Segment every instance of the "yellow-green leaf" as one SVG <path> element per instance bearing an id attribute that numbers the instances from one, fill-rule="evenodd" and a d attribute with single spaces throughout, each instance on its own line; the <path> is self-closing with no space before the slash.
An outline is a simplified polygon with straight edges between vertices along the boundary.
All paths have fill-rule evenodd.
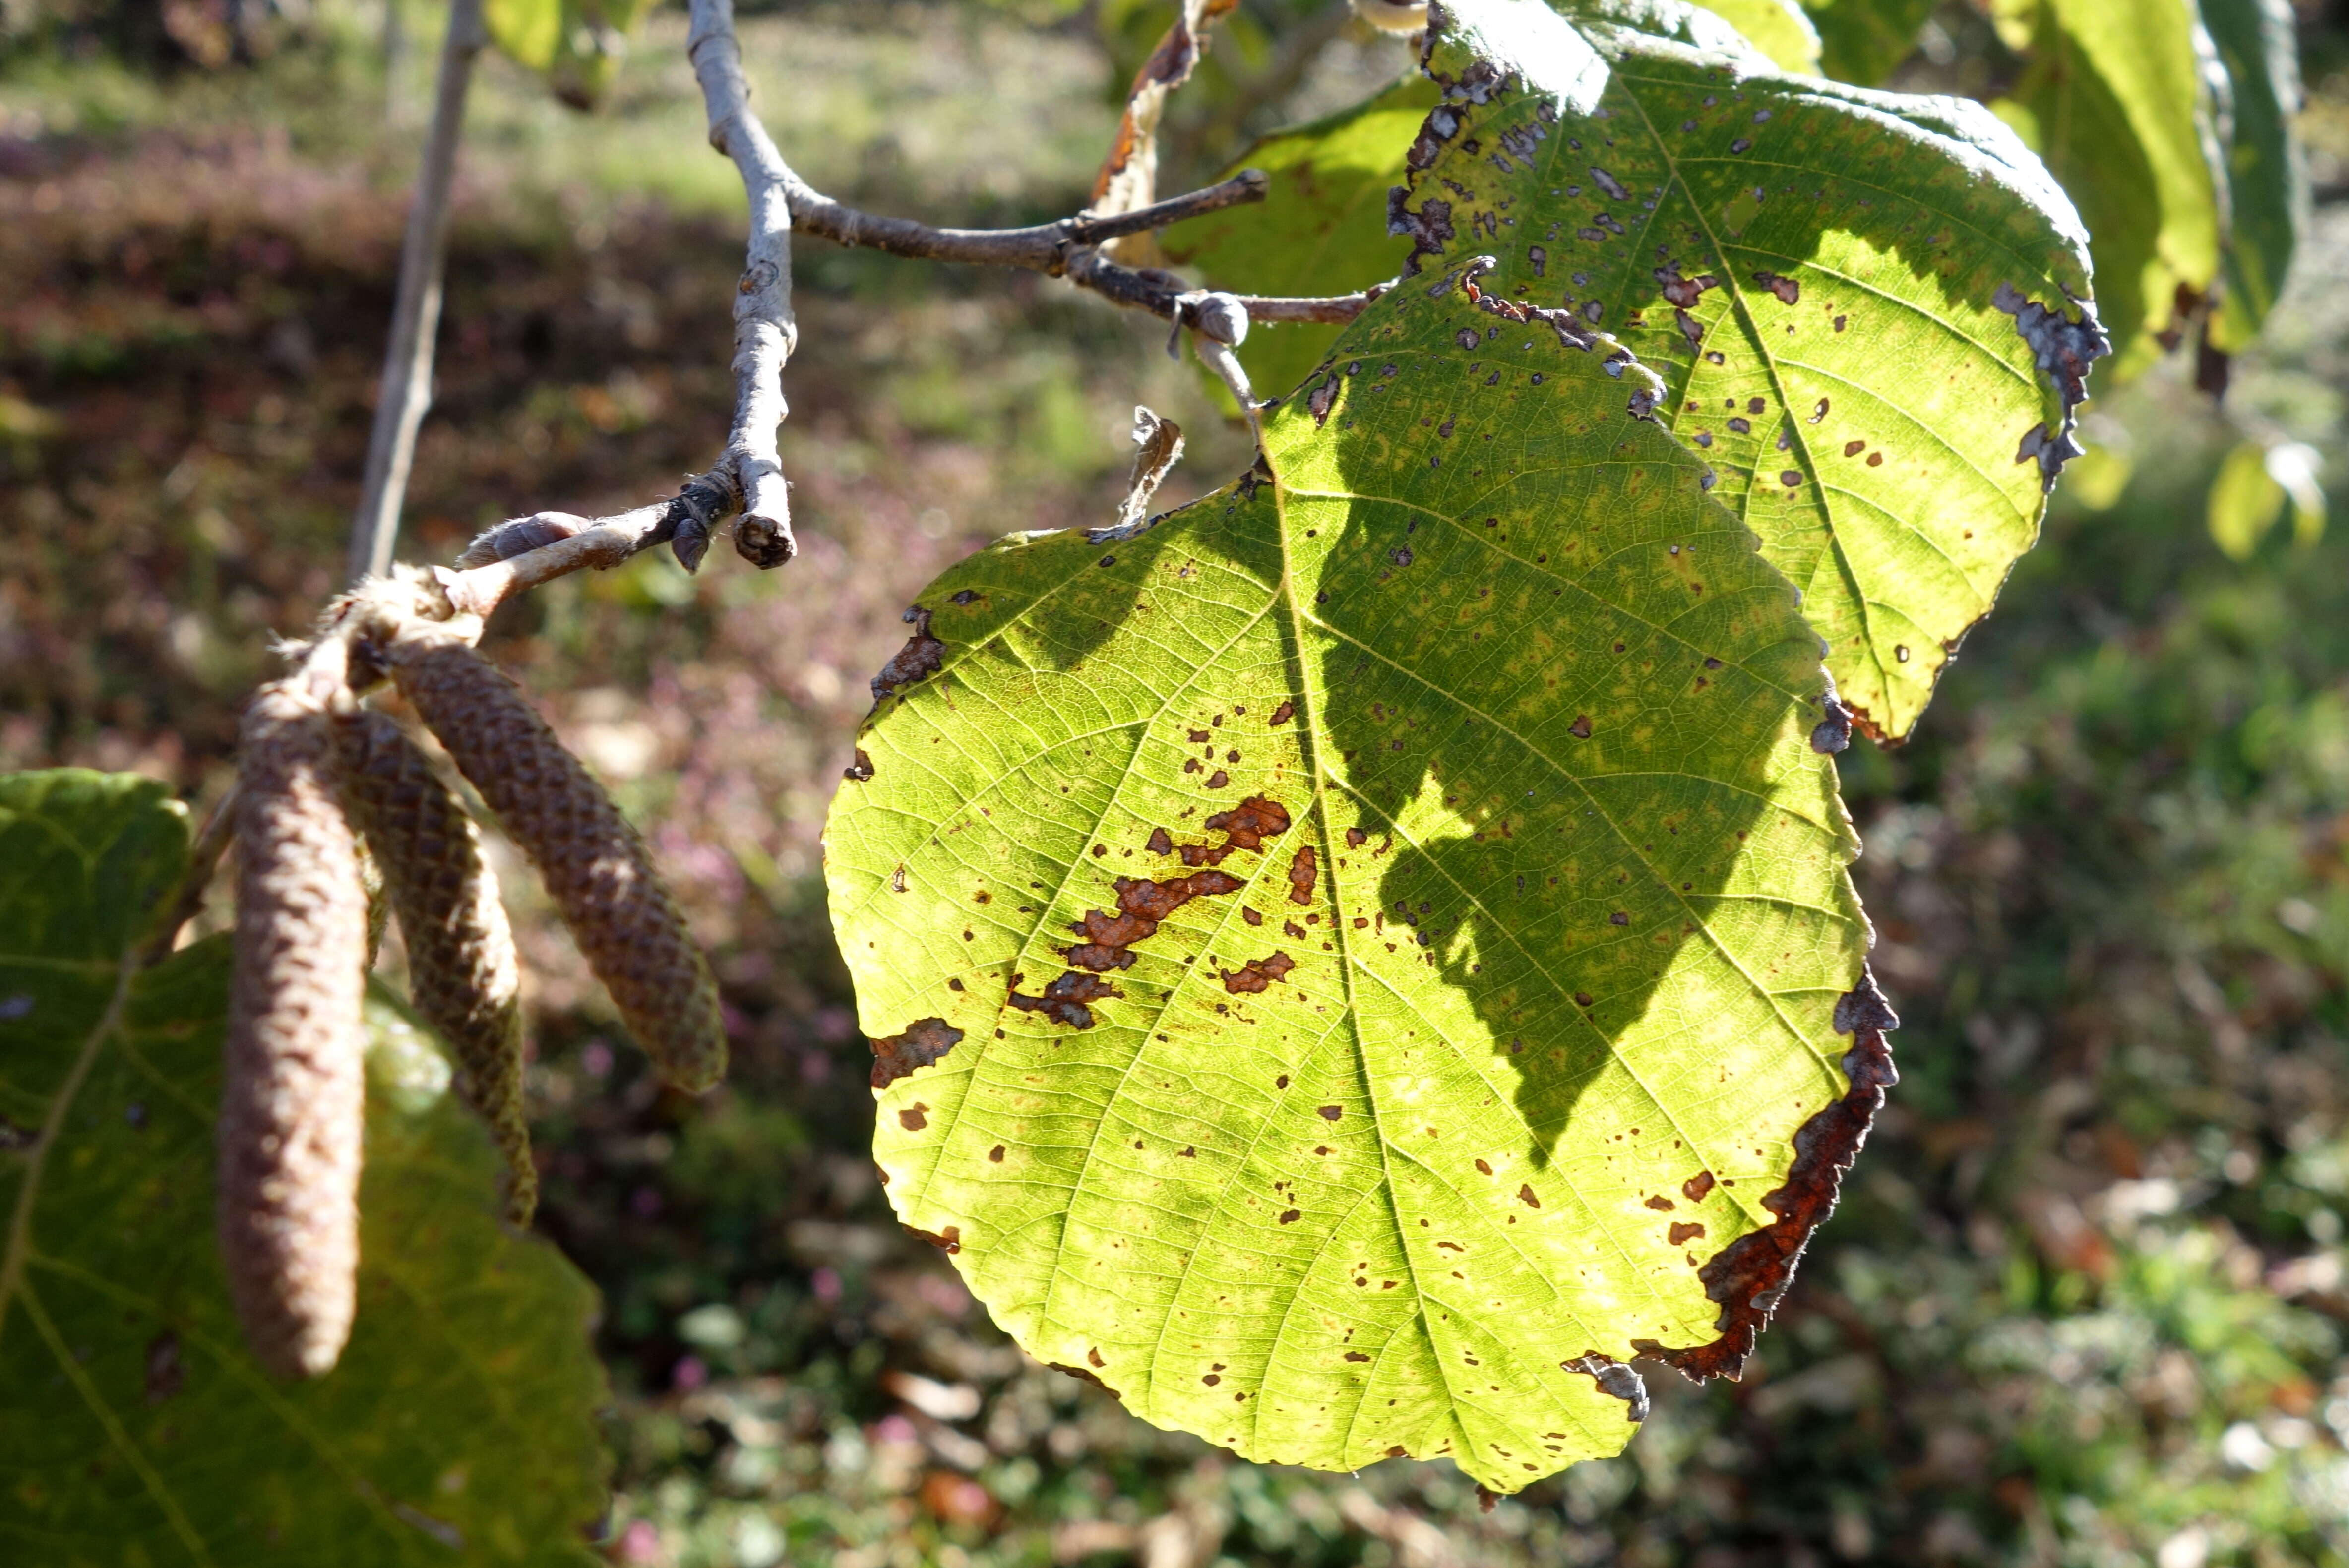
<path id="1" fill-rule="evenodd" d="M 2209 534 L 2223 552 L 2238 561 L 2249 560 L 2264 536 L 2282 515 L 2287 499 L 2284 490 L 2269 472 L 2267 449 L 2258 441 L 2245 440 L 2235 447 L 2222 462 L 2208 495 L 2207 512 Z"/>
<path id="2" fill-rule="evenodd" d="M 876 1052 L 877 1155 L 900 1218 L 946 1244 L 972 1290 L 1032 1355 L 1102 1382 L 1147 1420 L 1195 1431 L 1252 1458 L 1345 1470 L 1390 1454 L 1447 1455 L 1496 1492 L 1622 1446 L 1645 1402 L 1624 1360 L 1651 1353 L 1717 1373 L 1742 1357 L 1889 1076 L 1846 863 L 1856 848 L 1825 757 L 1845 732 L 1791 587 L 1707 490 L 1706 466 L 1650 418 L 1660 386 L 1617 345 L 1560 313 L 1529 314 L 1452 271 L 1389 293 L 1347 330 L 1324 366 L 1268 414 L 1265 470 L 1143 530 L 1017 535 L 953 569 L 922 593 L 826 831 L 833 916 Z M 1519 62 L 1537 88 L 1572 95 L 1578 61 Z M 1484 55 L 1438 56 L 1454 79 Z"/>

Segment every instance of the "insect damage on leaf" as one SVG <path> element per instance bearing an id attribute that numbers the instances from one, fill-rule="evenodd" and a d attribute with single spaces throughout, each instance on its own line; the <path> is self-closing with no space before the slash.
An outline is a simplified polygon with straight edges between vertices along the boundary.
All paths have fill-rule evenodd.
<path id="1" fill-rule="evenodd" d="M 1783 1184 L 1761 1200 L 1776 1220 L 1731 1243 L 1704 1264 L 1701 1272 L 1708 1295 L 1722 1305 L 1716 1341 L 1692 1348 L 1671 1348 L 1645 1339 L 1636 1344 L 1640 1353 L 1668 1362 L 1693 1380 L 1738 1376 L 1758 1336 L 1792 1283 L 1809 1239 L 1836 1209 L 1842 1176 L 1855 1161 L 1888 1090 L 1899 1081 L 1887 1036 L 1899 1022 L 1865 966 L 1857 985 L 1837 1000 L 1832 1019 L 1836 1034 L 1853 1037 L 1841 1066 L 1850 1086 L 1845 1094 L 1805 1122 L 1794 1138 L 1796 1158 Z"/>
<path id="2" fill-rule="evenodd" d="M 2014 459 L 2018 463 L 2037 459 L 2043 470 L 2043 488 L 2052 490 L 2064 462 L 2085 451 L 2075 438 L 2077 407 L 2087 398 L 2086 379 L 2095 359 L 2111 353 L 2111 343 L 2093 315 L 2084 308 L 2076 318 L 2033 301 L 2011 284 L 2002 281 L 1992 300 L 1997 309 L 2013 317 L 2015 330 L 2031 347 L 2038 368 L 2049 377 L 2059 396 L 2062 412 L 2060 426 L 2035 425 L 2023 436 Z"/>
<path id="3" fill-rule="evenodd" d="M 872 1047 L 875 1060 L 870 1075 L 871 1087 L 877 1090 L 943 1058 L 964 1037 L 964 1032 L 947 1025 L 943 1018 L 930 1017 L 916 1021 L 900 1035 L 873 1039 Z"/>
<path id="4" fill-rule="evenodd" d="M 916 628 L 905 644 L 872 679 L 871 687 L 876 704 L 905 688 L 939 671 L 946 650 L 944 643 L 930 634 L 931 613 L 917 604 L 905 612 L 903 620 Z"/>

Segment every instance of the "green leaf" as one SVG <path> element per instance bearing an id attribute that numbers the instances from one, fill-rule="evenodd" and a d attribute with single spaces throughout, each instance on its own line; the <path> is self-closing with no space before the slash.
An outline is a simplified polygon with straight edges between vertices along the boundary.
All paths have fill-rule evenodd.
<path id="1" fill-rule="evenodd" d="M 562 43 L 564 24 L 565 0 L 483 0 L 483 21 L 492 43 L 516 63 L 531 70 L 544 72 L 551 68 Z"/>
<path id="2" fill-rule="evenodd" d="M 1744 39 L 1782 70 L 1798 74 L 1819 75 L 1822 65 L 1822 39 L 1811 18 L 1795 0 L 1702 0 L 1701 8 L 1721 18 L 1733 27 Z"/>
<path id="3" fill-rule="evenodd" d="M 2282 515 L 2287 499 L 2283 489 L 2269 473 L 2266 449 L 2257 441 L 2246 440 L 2237 445 L 2223 460 L 2207 499 L 2207 516 L 2209 533 L 2222 552 L 2236 561 L 2248 561 L 2263 537 Z"/>
<path id="4" fill-rule="evenodd" d="M 627 37 L 650 8 L 650 0 L 485 0 L 483 19 L 492 42 L 517 64 L 545 75 L 557 96 L 576 108 L 593 108 L 606 90 L 626 52 Z"/>
<path id="5" fill-rule="evenodd" d="M 1402 178 L 1403 152 L 1438 99 L 1436 86 L 1416 73 L 1358 105 L 1309 124 L 1268 133 L 1239 156 L 1232 169 L 1259 168 L 1272 178 L 1269 200 L 1191 221 L 1166 232 L 1161 244 L 1169 259 L 1198 268 L 1214 286 L 1258 294 L 1309 295 L 1349 293 L 1394 277 L 1409 249 L 1387 227 L 1387 193 Z M 1341 329 L 1334 325 L 1256 325 L 1239 347 L 1239 356 L 1259 394 L 1284 392 L 1299 385 L 1325 355 Z"/>
<path id="6" fill-rule="evenodd" d="M 1823 74 L 1838 80 L 1864 86 L 1878 86 L 1915 50 L 1920 33 L 1935 7 L 1936 0 L 1804 0 L 1804 5 L 1819 35 Z"/>
<path id="7" fill-rule="evenodd" d="M 605 1390 L 586 1332 L 596 1305 L 591 1286 L 547 1244 L 507 1231 L 494 1217 L 497 1158 L 482 1128 L 448 1095 L 448 1065 L 414 1030 L 376 1005 L 357 1327 L 336 1371 L 298 1386 L 273 1380 L 243 1350 L 214 1250 L 212 1202 L 212 1127 L 228 970 L 225 939 L 207 939 L 141 970 L 136 950 L 186 857 L 184 813 L 153 780 L 71 770 L 0 776 L 0 1210 L 7 1225 L 0 1271 L 0 1558 L 46 1563 L 380 1564 L 593 1563 L 581 1533 L 602 1511 L 605 1460 L 594 1419 Z"/>
<path id="8" fill-rule="evenodd" d="M 1885 1080 L 1879 1041 L 1847 1057 L 1837 1002 L 1859 982 L 1867 933 L 1844 871 L 1857 846 L 1835 793 L 1817 642 L 1747 531 L 1705 493 L 1704 466 L 1647 417 L 1657 385 L 1611 342 L 1449 282 L 1393 290 L 1349 327 L 1324 369 L 1267 416 L 1266 469 L 1144 530 L 1014 535 L 950 571 L 923 593 L 826 830 L 833 916 L 876 1052 L 877 1157 L 900 1218 L 947 1245 L 970 1288 L 1032 1355 L 1106 1384 L 1137 1414 L 1266 1460 L 1346 1470 L 1390 1454 L 1447 1455 L 1495 1492 L 1621 1447 L 1632 1430 L 1630 1356 L 1666 1353 L 1706 1373 L 1734 1367 Z"/>
<path id="9" fill-rule="evenodd" d="M 2291 122 L 2302 105 L 2292 10 L 2287 0 L 2201 0 L 2199 11 L 2225 72 L 2230 92 L 2226 161 L 2230 198 L 2229 224 L 2224 242 L 2224 286 L 2209 332 L 2213 346 L 2230 353 L 2246 348 L 2282 291 L 2292 258 L 2308 217 L 2310 192 L 2304 159 Z"/>
<path id="10" fill-rule="evenodd" d="M 1994 107 L 2040 156 L 2077 207 L 2092 241 L 2099 313 L 2116 347 L 2109 377 L 2124 380 L 2159 357 L 2165 335 L 2182 326 L 2180 302 L 2189 307 L 2210 288 L 2220 264 L 2221 185 L 2211 158 L 2214 133 L 2191 0 L 2041 0 L 2032 17 L 2032 62 L 2012 94 Z"/>
<path id="11" fill-rule="evenodd" d="M 1985 111 L 1961 100 L 1901 97 L 1775 74 L 1746 57 L 1585 22 L 1610 65 L 1603 95 L 1588 114 L 1560 113 L 1539 93 L 1503 90 L 1432 115 L 1400 221 L 1416 233 L 1418 270 L 1430 276 L 1488 252 L 1495 260 L 1484 285 L 1510 298 L 1568 308 L 1619 335 L 1668 384 L 1661 418 L 1719 473 L 1718 496 L 1760 536 L 1765 555 L 1797 583 L 1845 703 L 1875 732 L 1896 738 L 1910 731 L 1951 651 L 2035 538 L 2047 487 L 2068 450 L 2080 374 L 2101 346 L 2087 304 L 2086 242 L 2068 203 L 2027 151 Z"/>

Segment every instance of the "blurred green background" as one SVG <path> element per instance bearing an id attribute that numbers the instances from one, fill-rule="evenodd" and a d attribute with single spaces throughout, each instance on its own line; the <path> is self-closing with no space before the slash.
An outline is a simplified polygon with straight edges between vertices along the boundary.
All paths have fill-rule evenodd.
<path id="1" fill-rule="evenodd" d="M 1352 1477 L 1255 1467 L 1136 1421 L 1101 1392 L 1029 1362 L 985 1321 L 942 1257 L 891 1223 L 868 1159 L 868 1061 L 822 913 L 817 834 L 871 676 L 903 636 L 896 613 L 942 565 L 1001 531 L 1106 521 L 1121 489 L 1134 402 L 1172 414 L 1194 437 L 1170 500 L 1239 472 L 1247 448 L 1143 322 L 1036 276 L 948 271 L 803 242 L 785 459 L 796 482 L 802 559 L 761 576 L 719 551 L 697 581 L 661 557 L 556 584 L 501 614 L 488 641 L 645 826 L 722 975 L 739 1066 L 725 1090 L 687 1102 L 647 1078 L 530 881 L 509 876 L 536 1025 L 531 1100 L 548 1192 L 539 1222 L 604 1288 L 618 1471 L 607 1554 L 640 1565 L 1300 1564 L 2349 1564 L 2349 537 L 2298 546 L 2280 529 L 2239 563 L 2209 537 L 2204 500 L 2220 459 L 2245 435 L 2311 444 L 2339 479 L 2348 406 L 2349 57 L 2339 7 L 2302 11 L 2318 218 L 2288 301 L 2218 409 L 2173 365 L 2095 406 L 2098 485 L 2073 484 L 1910 745 L 1842 758 L 1904 1079 L 1744 1381 L 1697 1389 L 1651 1367 L 1656 1412 L 1624 1458 L 1579 1467 L 1484 1512 L 1449 1466 L 1387 1464 Z M 162 776 L 202 808 L 223 789 L 238 703 L 335 583 L 362 458 L 438 14 L 409 0 L 152 0 L 128 5 L 6 0 L 0 29 L 0 769 L 77 763 Z M 729 291 L 740 260 L 739 185 L 708 151 L 675 6 L 653 14 L 596 115 L 566 110 L 512 66 L 486 60 L 465 148 L 436 407 L 424 428 L 403 555 L 443 560 L 481 522 L 543 506 L 595 513 L 653 497 L 706 462 L 726 423 Z M 1165 20 L 1165 5 L 868 3 L 762 6 L 742 23 L 758 100 L 784 150 L 820 187 L 871 208 L 978 225 L 1041 221 L 1081 205 L 1123 84 Z M 1166 190 L 1222 164 L 1255 130 L 1352 101 L 1409 64 L 1331 3 L 1248 3 L 1178 108 Z M 1983 15 L 1955 3 L 1934 11 L 1910 69 L 1963 88 Z"/>

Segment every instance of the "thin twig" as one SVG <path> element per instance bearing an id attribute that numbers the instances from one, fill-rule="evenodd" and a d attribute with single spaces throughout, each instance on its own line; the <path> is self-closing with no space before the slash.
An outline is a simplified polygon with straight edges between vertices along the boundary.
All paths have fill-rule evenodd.
<path id="1" fill-rule="evenodd" d="M 690 481 L 673 498 L 600 520 L 543 512 L 501 523 L 477 538 L 459 560 L 460 570 L 438 569 L 434 574 L 453 612 L 485 618 L 507 598 L 577 570 L 616 568 L 644 551 L 692 532 L 706 540 L 718 521 L 731 510 L 736 498 L 731 475 L 715 469 Z M 509 553 L 502 541 L 512 540 L 521 547 Z"/>
<path id="2" fill-rule="evenodd" d="M 801 230 L 846 246 L 874 249 L 908 258 L 1018 267 L 1061 275 L 1074 253 L 1105 242 L 1235 206 L 1263 201 L 1269 185 L 1265 173 L 1247 169 L 1217 184 L 1126 213 L 1106 216 L 1087 213 L 1025 228 L 996 230 L 940 229 L 913 220 L 868 215 L 814 191 L 794 174 L 789 176 L 792 215 Z"/>
<path id="3" fill-rule="evenodd" d="M 353 580 L 388 571 L 394 555 L 398 523 L 419 425 L 431 399 L 434 344 L 441 307 L 443 273 L 455 162 L 474 60 L 484 41 L 481 0 L 454 0 L 440 57 L 432 119 L 421 156 L 414 201 L 407 222 L 394 315 L 371 434 L 360 505 L 354 518 L 348 557 L 348 576 Z"/>
<path id="4" fill-rule="evenodd" d="M 796 552 L 790 526 L 788 488 L 780 461 L 777 430 L 788 412 L 781 374 L 797 342 L 792 310 L 790 242 L 792 216 L 787 189 L 795 179 L 751 108 L 730 0 L 691 0 L 688 53 L 705 98 L 711 145 L 733 160 L 742 178 L 751 214 L 746 265 L 734 300 L 736 410 L 720 467 L 732 480 L 741 498 L 734 543 L 739 553 L 763 569 L 781 565 Z M 698 542 L 681 536 L 678 553 L 689 568 L 698 560 Z"/>

